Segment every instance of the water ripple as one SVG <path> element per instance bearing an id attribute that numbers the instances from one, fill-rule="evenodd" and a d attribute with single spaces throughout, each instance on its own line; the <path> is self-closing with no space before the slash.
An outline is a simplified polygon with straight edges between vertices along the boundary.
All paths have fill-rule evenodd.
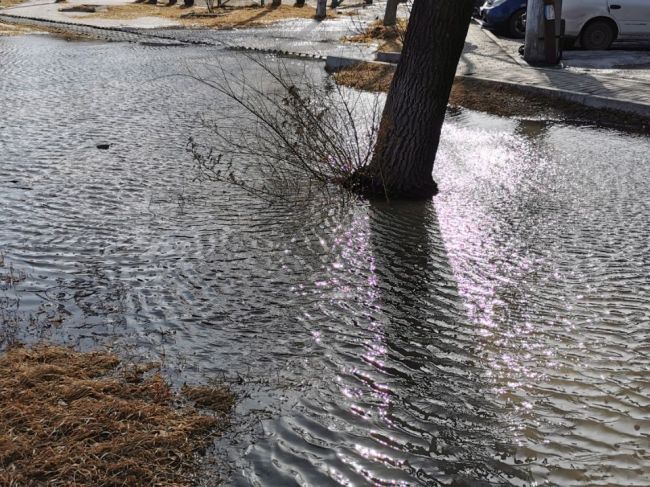
<path id="1" fill-rule="evenodd" d="M 355 203 L 345 207 L 291 209 L 265 205 L 227 187 L 200 184 L 193 179 L 185 144 L 188 136 L 205 137 L 196 114 L 233 109 L 227 101 L 177 75 L 219 59 L 223 66 L 255 71 L 248 60 L 233 52 L 193 48 L 179 50 L 114 43 L 71 43 L 39 36 L 1 39 L 0 114 L 0 310 L 1 338 L 50 339 L 86 345 L 115 342 L 136 354 L 154 355 L 196 379 L 222 374 L 240 378 L 239 426 L 224 441 L 236 467 L 230 483 L 240 485 L 606 485 L 646 485 L 650 458 L 650 338 L 650 252 L 648 139 L 601 130 L 536 120 L 503 119 L 466 111 L 450 114 L 435 172 L 442 193 L 430 203 Z M 313 62 L 306 67 L 319 77 L 322 66 Z M 99 141 L 112 144 L 108 151 L 97 151 Z"/>

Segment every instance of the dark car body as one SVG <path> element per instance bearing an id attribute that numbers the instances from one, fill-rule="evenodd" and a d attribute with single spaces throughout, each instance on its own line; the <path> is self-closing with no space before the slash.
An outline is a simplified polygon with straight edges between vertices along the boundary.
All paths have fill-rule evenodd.
<path id="1" fill-rule="evenodd" d="M 480 8 L 478 14 L 478 18 L 484 27 L 498 32 L 507 34 L 513 37 L 522 37 L 522 16 L 525 12 L 527 5 L 527 0 L 486 0 Z"/>

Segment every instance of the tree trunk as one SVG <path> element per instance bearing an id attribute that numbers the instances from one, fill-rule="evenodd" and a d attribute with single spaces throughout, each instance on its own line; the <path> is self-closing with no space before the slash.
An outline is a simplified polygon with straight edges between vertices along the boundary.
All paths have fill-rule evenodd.
<path id="1" fill-rule="evenodd" d="M 274 7 L 279 7 L 281 4 L 281 0 L 272 0 L 272 2 L 271 6 Z"/>
<path id="2" fill-rule="evenodd" d="M 409 198 L 425 198 L 434 195 L 438 187 L 431 176 L 448 101 L 458 62 L 462 53 L 474 5 L 474 0 L 414 0 L 401 59 L 396 71 L 384 108 L 374 155 L 370 165 L 359 177 L 362 192 Z"/>
<path id="3" fill-rule="evenodd" d="M 317 1 L 316 14 L 316 18 L 320 19 L 324 19 L 326 16 L 327 0 L 319 0 Z"/>
<path id="4" fill-rule="evenodd" d="M 531 64 L 539 64 L 544 63 L 545 59 L 544 32 L 544 0 L 528 0 L 526 20 L 526 30 L 524 54 L 524 59 Z"/>
<path id="5" fill-rule="evenodd" d="M 383 25 L 387 27 L 395 25 L 397 20 L 397 11 L 398 7 L 401 2 L 400 0 L 388 0 L 383 21 Z"/>

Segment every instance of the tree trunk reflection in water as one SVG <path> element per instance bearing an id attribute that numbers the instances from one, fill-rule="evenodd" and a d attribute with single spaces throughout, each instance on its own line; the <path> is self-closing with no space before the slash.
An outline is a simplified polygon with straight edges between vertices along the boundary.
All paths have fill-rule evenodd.
<path id="1" fill-rule="evenodd" d="M 471 482 L 475 481 L 500 482 L 513 477 L 527 479 L 526 473 L 518 471 L 500 460 L 508 450 L 508 425 L 495 403 L 490 401 L 490 392 L 478 357 L 474 355 L 475 335 L 464 317 L 464 311 L 446 254 L 433 204 L 429 202 L 404 202 L 396 203 L 372 202 L 370 210 L 370 247 L 375 259 L 378 292 L 377 305 L 382 309 L 384 342 L 387 349 L 384 372 L 392 377 L 391 389 L 393 393 L 387 416 L 393 427 L 430 443 L 411 447 L 421 460 L 421 479 L 435 483 L 442 481 Z"/>

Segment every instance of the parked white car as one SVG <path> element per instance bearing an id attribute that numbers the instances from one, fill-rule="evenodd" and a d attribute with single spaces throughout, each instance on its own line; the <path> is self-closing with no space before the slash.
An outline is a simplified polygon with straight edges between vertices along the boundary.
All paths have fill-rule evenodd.
<path id="1" fill-rule="evenodd" d="M 571 45 L 578 40 L 583 48 L 605 50 L 616 40 L 650 39 L 650 0 L 563 0 L 562 17 L 565 21 L 565 43 Z M 525 33 L 525 21 L 527 4 L 527 0 L 486 0 L 478 13 L 478 20 L 487 28 L 518 38 L 523 38 Z"/>
<path id="2" fill-rule="evenodd" d="M 581 47 L 592 50 L 607 50 L 615 40 L 636 40 L 645 39 L 650 40 L 650 0 L 563 0 L 562 16 L 565 21 L 565 36 L 569 42 L 579 40 Z"/>

